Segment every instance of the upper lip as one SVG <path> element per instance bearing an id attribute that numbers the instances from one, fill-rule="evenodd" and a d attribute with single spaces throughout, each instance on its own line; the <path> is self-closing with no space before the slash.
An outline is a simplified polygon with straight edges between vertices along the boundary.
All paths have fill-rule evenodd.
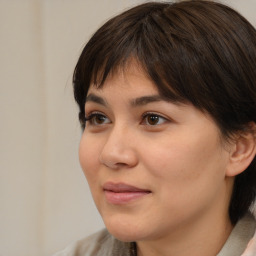
<path id="1" fill-rule="evenodd" d="M 127 184 L 123 183 L 118 183 L 108 182 L 103 185 L 103 190 L 110 191 L 118 193 L 125 192 L 150 192 L 149 190 L 140 188 Z"/>

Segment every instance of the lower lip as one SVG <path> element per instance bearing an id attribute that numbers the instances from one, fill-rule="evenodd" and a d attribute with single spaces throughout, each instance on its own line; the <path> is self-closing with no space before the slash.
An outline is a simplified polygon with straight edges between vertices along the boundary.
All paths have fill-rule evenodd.
<path id="1" fill-rule="evenodd" d="M 119 204 L 124 204 L 133 201 L 137 199 L 139 199 L 149 194 L 150 193 L 145 191 L 133 192 L 118 192 L 108 191 L 106 190 L 104 191 L 107 202 L 118 205 Z"/>

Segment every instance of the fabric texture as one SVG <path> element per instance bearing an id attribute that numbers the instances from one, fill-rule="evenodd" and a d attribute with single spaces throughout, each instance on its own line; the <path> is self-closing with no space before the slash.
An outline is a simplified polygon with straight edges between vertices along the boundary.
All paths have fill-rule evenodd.
<path id="1" fill-rule="evenodd" d="M 236 226 L 233 229 L 230 235 L 219 254 L 216 256 L 241 256 L 245 250 L 248 244 L 252 238 L 255 232 L 256 228 L 256 222 L 254 218 L 251 214 L 248 213 L 242 220 L 238 222 Z M 252 255 L 256 256 L 256 249 Z"/>
<path id="2" fill-rule="evenodd" d="M 92 235 L 87 238 L 81 240 L 66 248 L 65 250 L 52 256 L 133 256 L 132 249 L 132 243 L 125 243 L 120 241 L 116 239 L 111 235 L 110 235 L 106 229 L 104 229 Z"/>
<path id="3" fill-rule="evenodd" d="M 52 256 L 136 256 L 135 248 L 134 243 L 128 243 L 122 242 L 116 239 L 111 235 L 110 235 L 106 229 L 105 229 L 84 239 L 78 241 L 65 249 L 65 250 L 55 254 Z M 256 256 L 256 221 L 254 217 L 250 212 L 246 216 L 239 221 L 232 231 L 229 237 L 221 250 L 217 256 Z"/>

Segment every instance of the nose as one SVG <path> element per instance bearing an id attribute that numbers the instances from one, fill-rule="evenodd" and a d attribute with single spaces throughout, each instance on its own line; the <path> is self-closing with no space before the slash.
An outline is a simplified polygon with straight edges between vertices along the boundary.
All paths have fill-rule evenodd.
<path id="1" fill-rule="evenodd" d="M 99 159 L 100 163 L 112 169 L 129 168 L 136 166 L 138 162 L 138 158 L 136 152 L 136 143 L 134 139 L 133 133 L 124 127 L 114 127 L 109 133 L 106 141 L 102 149 Z"/>

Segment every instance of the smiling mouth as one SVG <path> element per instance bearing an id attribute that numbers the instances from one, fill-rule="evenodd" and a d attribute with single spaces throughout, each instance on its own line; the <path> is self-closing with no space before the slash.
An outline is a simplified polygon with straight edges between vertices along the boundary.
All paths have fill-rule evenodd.
<path id="1" fill-rule="evenodd" d="M 147 195 L 152 193 L 151 191 L 139 188 L 129 185 L 122 183 L 115 183 L 109 182 L 104 184 L 103 189 L 107 202 L 111 204 L 117 204 L 115 205 L 121 204 L 125 204 L 132 201 L 139 199 Z"/>

